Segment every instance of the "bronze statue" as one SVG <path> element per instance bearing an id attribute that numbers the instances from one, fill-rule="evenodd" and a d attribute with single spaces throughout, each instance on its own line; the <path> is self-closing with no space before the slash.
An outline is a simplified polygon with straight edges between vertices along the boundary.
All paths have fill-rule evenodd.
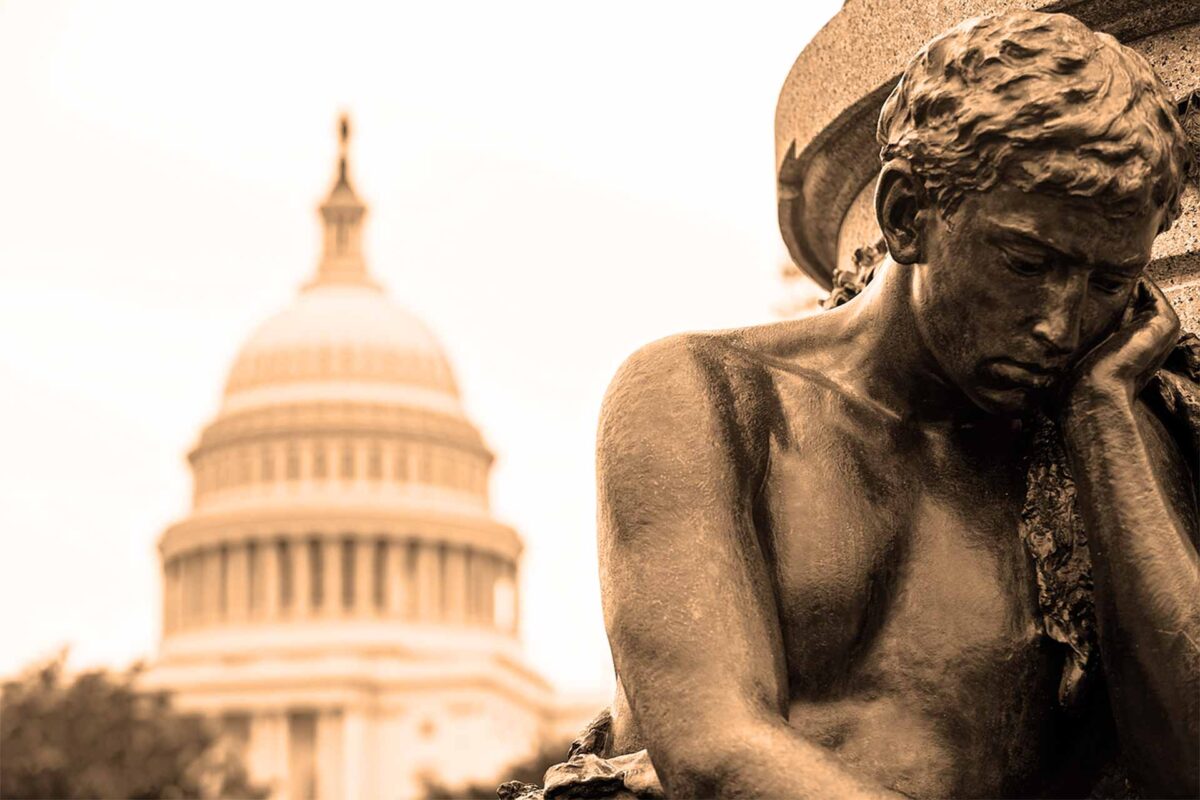
<path id="1" fill-rule="evenodd" d="M 1066 15 L 1019 12 L 970 20 L 929 42 L 910 64 L 883 109 L 878 128 L 882 165 L 874 202 L 887 253 L 858 297 L 816 316 L 740 330 L 677 336 L 646 346 L 623 365 L 606 398 L 599 431 L 599 548 L 605 618 L 619 684 L 613 708 L 547 777 L 546 795 L 778 798 L 1184 796 L 1200 795 L 1200 572 L 1197 493 L 1200 350 L 1144 271 L 1155 238 L 1175 218 L 1188 158 L 1185 139 L 1161 82 L 1139 55 Z"/>

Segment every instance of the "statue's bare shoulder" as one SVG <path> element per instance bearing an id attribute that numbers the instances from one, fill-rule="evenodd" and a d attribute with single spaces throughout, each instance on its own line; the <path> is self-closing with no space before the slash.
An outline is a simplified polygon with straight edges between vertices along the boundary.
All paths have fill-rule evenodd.
<path id="1" fill-rule="evenodd" d="M 706 462 L 702 454 L 725 461 L 724 467 L 736 467 L 736 473 L 722 476 L 737 481 L 740 490 L 752 492 L 762 479 L 771 434 L 781 423 L 780 374 L 821 382 L 816 366 L 824 320 L 815 317 L 720 331 L 680 334 L 648 344 L 629 357 L 615 376 L 606 395 L 599 430 L 599 465 L 602 470 L 621 469 L 643 441 L 657 453 L 674 452 L 679 466 L 695 476 L 697 468 L 723 469 L 719 464 Z M 689 439 L 702 433 L 708 447 L 697 449 Z"/>

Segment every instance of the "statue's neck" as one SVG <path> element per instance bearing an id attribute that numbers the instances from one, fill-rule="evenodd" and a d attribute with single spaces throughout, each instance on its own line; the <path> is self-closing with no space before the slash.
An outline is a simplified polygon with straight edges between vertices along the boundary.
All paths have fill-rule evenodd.
<path id="1" fill-rule="evenodd" d="M 922 335 L 918 311 L 914 306 L 912 287 L 913 267 L 896 263 L 889 258 L 876 270 L 875 276 L 860 296 L 846 306 L 846 341 L 852 344 L 852 353 L 848 354 L 858 386 L 875 403 L 902 419 L 916 423 L 977 423 L 986 415 L 959 388 L 948 380 Z"/>

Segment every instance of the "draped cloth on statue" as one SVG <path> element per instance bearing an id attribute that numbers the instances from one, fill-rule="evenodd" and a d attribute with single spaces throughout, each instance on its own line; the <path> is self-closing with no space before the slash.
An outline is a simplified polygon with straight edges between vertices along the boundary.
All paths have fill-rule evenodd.
<path id="1" fill-rule="evenodd" d="M 1076 492 L 1056 422 L 1040 415 L 1030 427 L 1025 503 L 1022 514 L 1020 535 L 1035 566 L 1042 629 L 1049 638 L 1069 648 L 1059 688 L 1059 702 L 1066 707 L 1076 705 L 1097 665 L 1097 649 L 1090 554 L 1087 545 L 1087 534 L 1075 506 Z M 1168 429 L 1188 464 L 1200 464 L 1200 338 L 1186 332 L 1140 396 Z"/>
<path id="2" fill-rule="evenodd" d="M 1059 702 L 1067 709 L 1079 703 L 1099 664 L 1091 567 L 1086 531 L 1075 506 L 1076 492 L 1056 422 L 1042 415 L 1027 426 L 1028 437 L 1026 492 L 1019 533 L 1035 568 L 1041 624 L 1044 634 L 1067 649 L 1058 695 Z M 665 795 L 646 750 L 617 755 L 610 754 L 611 715 L 605 709 L 573 742 L 566 761 L 550 768 L 544 776 L 545 788 L 517 782 L 506 783 L 497 790 L 501 800 L 657 800 Z M 1188 464 L 1200 464 L 1200 337 L 1185 332 L 1164 364 L 1140 396 L 1168 429 Z M 1118 771 L 1104 776 L 1095 797 L 1134 796 L 1133 787 Z"/>
<path id="3" fill-rule="evenodd" d="M 497 791 L 500 800 L 579 800 L 586 798 L 605 800 L 661 800 L 665 795 L 646 749 L 627 754 L 605 757 L 610 745 L 612 718 L 609 710 L 605 709 L 598 714 L 571 744 L 567 761 L 553 766 L 544 774 L 544 788 L 515 781 L 503 784 Z"/>

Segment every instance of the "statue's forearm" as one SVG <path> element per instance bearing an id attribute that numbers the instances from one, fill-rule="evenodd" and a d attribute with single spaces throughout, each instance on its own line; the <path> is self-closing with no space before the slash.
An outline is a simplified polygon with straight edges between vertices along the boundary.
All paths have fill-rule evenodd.
<path id="1" fill-rule="evenodd" d="M 857 800 L 902 800 L 907 795 L 885 788 L 869 778 L 855 774 L 822 747 L 806 740 L 782 721 L 774 723 L 756 720 L 738 725 L 726 725 L 724 730 L 736 732 L 733 736 L 722 735 L 706 741 L 703 736 L 699 737 L 693 759 L 680 763 L 671 758 L 661 759 L 666 770 L 659 769 L 670 797 L 764 797 L 814 800 L 833 797 Z"/>
<path id="2" fill-rule="evenodd" d="M 1095 390 L 1082 393 L 1063 416 L 1066 444 L 1078 490 L 1079 510 L 1088 532 L 1092 558 L 1100 647 L 1121 735 L 1133 768 L 1160 791 L 1197 793 L 1200 744 L 1200 560 L 1186 526 L 1194 523 L 1174 507 L 1138 423 L 1132 398 L 1127 392 Z"/>

